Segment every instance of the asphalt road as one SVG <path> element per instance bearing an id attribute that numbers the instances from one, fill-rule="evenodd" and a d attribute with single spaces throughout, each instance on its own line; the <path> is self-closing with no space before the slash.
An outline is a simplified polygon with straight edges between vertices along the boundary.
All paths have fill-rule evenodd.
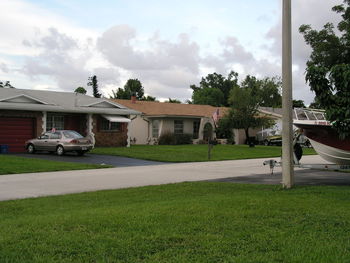
<path id="1" fill-rule="evenodd" d="M 37 158 L 47 160 L 57 161 L 72 162 L 79 163 L 100 164 L 104 164 L 111 165 L 117 167 L 143 166 L 154 165 L 158 165 L 165 164 L 164 162 L 160 162 L 143 160 L 131 158 L 116 156 L 107 155 L 87 154 L 83 156 L 79 156 L 74 153 L 67 153 L 63 156 L 58 156 L 54 154 L 45 153 L 28 154 L 27 153 L 19 154 L 14 154 L 17 156 L 31 158 Z"/>
<path id="2" fill-rule="evenodd" d="M 243 183 L 274 184 L 281 184 L 281 178 L 280 168 L 276 168 L 276 174 L 271 176 L 269 167 L 263 166 L 264 159 L 251 159 L 249 160 L 242 160 L 211 162 L 185 163 L 141 166 L 88 170 L 68 171 L 36 173 L 5 175 L 0 176 L 0 200 L 20 199 L 24 198 L 85 192 L 92 191 L 124 188 L 194 181 L 213 181 Z M 327 171 L 318 171 L 296 168 L 296 184 L 321 185 L 350 185 L 350 174 Z M 325 163 L 319 156 L 306 156 L 302 158 L 304 163 Z"/>

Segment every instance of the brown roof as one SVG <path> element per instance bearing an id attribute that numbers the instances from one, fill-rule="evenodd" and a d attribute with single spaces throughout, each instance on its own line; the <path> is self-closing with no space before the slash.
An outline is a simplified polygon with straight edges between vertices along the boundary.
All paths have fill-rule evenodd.
<path id="1" fill-rule="evenodd" d="M 208 105 L 185 104 L 173 103 L 160 102 L 148 101 L 137 101 L 133 104 L 131 100 L 113 99 L 113 101 L 131 109 L 133 109 L 142 112 L 148 116 L 161 116 L 165 115 L 172 116 L 181 116 L 212 117 L 214 112 L 219 108 L 219 117 L 222 117 L 227 112 L 229 108 L 223 107 L 215 107 Z"/>

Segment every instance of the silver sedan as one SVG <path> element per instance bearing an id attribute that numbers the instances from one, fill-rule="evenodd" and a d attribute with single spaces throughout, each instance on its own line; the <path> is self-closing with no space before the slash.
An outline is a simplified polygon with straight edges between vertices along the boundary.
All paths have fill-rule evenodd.
<path id="1" fill-rule="evenodd" d="M 91 140 L 87 138 L 85 138 L 81 135 L 75 131 L 69 130 L 57 130 L 59 131 L 46 132 L 37 138 L 29 140 L 24 144 L 26 148 L 28 153 L 34 153 L 37 151 L 43 151 L 56 152 L 60 156 L 67 152 L 77 152 L 78 155 L 82 155 L 87 152 L 93 148 L 93 144 Z"/>

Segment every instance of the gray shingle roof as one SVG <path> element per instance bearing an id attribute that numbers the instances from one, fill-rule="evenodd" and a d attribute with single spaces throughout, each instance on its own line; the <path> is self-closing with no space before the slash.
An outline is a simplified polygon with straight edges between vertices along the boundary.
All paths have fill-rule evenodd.
<path id="1" fill-rule="evenodd" d="M 141 113 L 139 112 L 128 108 L 122 105 L 103 98 L 95 98 L 90 96 L 77 93 L 67 92 L 62 92 L 38 90 L 4 88 L 0 88 L 0 109 L 13 110 L 43 111 L 56 112 L 85 113 L 103 114 L 124 115 L 137 115 Z"/>

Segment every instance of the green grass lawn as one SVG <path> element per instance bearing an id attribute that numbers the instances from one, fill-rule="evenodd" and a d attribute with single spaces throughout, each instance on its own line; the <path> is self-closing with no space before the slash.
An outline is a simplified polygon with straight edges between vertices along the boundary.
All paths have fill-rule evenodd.
<path id="1" fill-rule="evenodd" d="M 69 170 L 75 170 L 92 169 L 105 168 L 112 167 L 107 165 L 84 164 L 78 163 L 73 163 L 54 161 L 43 160 L 34 158 L 27 158 L 8 155 L 0 155 L 0 175 L 5 174 L 27 173 L 40 172 L 58 171 Z"/>
<path id="2" fill-rule="evenodd" d="M 135 262 L 270 262 L 315 262 L 319 263 L 350 262 L 350 187 L 321 186 L 317 187 L 300 187 L 290 190 L 283 190 L 278 186 L 256 185 L 245 185 L 225 183 L 202 183 L 187 183 L 88 193 L 31 199 L 0 202 L 0 262 Z"/>
<path id="3" fill-rule="evenodd" d="M 156 145 L 134 145 L 129 148 L 125 147 L 111 148 L 113 147 L 98 147 L 92 150 L 92 153 L 99 154 L 115 155 L 136 158 L 148 160 L 170 162 L 187 162 L 208 161 L 208 145 L 180 145 L 176 146 Z M 213 147 L 211 154 L 211 161 L 244 159 L 277 157 L 281 156 L 281 147 L 275 146 L 258 146 L 250 148 L 246 145 L 218 145 Z M 305 155 L 312 154 L 316 154 L 312 148 L 303 148 L 304 153 Z"/>

